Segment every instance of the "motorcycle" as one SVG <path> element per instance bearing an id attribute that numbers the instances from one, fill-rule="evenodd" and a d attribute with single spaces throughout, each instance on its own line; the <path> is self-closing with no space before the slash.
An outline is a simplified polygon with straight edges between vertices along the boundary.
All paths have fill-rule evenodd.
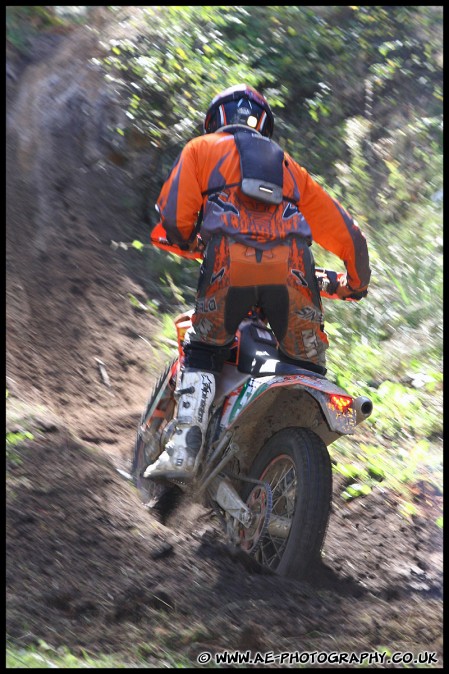
<path id="1" fill-rule="evenodd" d="M 217 380 L 215 397 L 210 410 L 209 422 L 195 478 L 189 482 L 174 480 L 169 481 L 189 493 L 193 500 L 215 510 L 223 523 L 226 537 L 265 567 L 280 575 L 300 579 L 320 559 L 330 514 L 332 495 L 332 472 L 328 446 L 341 436 L 353 434 L 355 427 L 369 417 L 373 408 L 371 400 L 365 396 L 354 397 L 322 375 L 278 360 L 277 340 L 258 306 L 253 308 L 239 326 L 230 356 Z M 173 428 L 176 405 L 175 392 L 183 364 L 183 338 L 191 323 L 192 310 L 178 316 L 175 321 L 179 354 L 160 375 L 138 425 L 131 476 L 145 504 L 154 498 L 160 488 L 159 480 L 143 478 L 144 471 L 162 452 Z M 321 296 L 333 299 L 338 297 L 334 292 L 339 274 L 317 267 L 316 274 Z M 151 238 L 158 247 L 179 252 L 168 243 L 159 228 Z M 187 252 L 186 257 L 201 257 L 199 249 Z"/>

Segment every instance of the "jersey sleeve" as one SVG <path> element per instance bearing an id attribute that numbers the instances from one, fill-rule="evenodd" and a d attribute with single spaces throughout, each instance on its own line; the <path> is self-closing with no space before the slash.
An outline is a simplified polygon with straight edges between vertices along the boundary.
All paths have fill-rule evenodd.
<path id="1" fill-rule="evenodd" d="M 292 162 L 300 193 L 298 205 L 310 227 L 313 240 L 327 250 L 340 258 L 344 263 L 346 268 L 348 285 L 354 290 L 360 291 L 366 289 L 369 283 L 371 272 L 369 264 L 369 257 L 366 239 L 358 226 L 348 212 L 317 183 L 304 168 Z"/>
<path id="2" fill-rule="evenodd" d="M 162 188 L 157 201 L 157 209 L 160 215 L 162 224 L 171 240 L 178 244 L 186 242 L 193 233 L 202 204 L 202 197 L 201 190 L 198 180 L 198 175 L 195 145 L 191 140 L 184 148 L 179 156 Z"/>

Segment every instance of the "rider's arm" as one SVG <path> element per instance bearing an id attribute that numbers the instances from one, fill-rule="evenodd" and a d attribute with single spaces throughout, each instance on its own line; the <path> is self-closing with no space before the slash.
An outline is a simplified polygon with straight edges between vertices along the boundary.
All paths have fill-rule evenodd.
<path id="1" fill-rule="evenodd" d="M 174 165 L 169 176 L 163 186 L 157 201 L 158 210 L 161 217 L 161 221 L 171 241 L 179 245 L 186 243 L 193 234 L 203 199 L 197 176 L 197 168 L 196 153 L 191 141 L 184 148 Z"/>
<path id="2" fill-rule="evenodd" d="M 362 291 L 367 288 L 370 278 L 369 256 L 365 237 L 358 226 L 344 208 L 323 189 L 308 173 L 304 168 L 289 159 L 289 165 L 298 184 L 300 196 L 298 206 L 309 224 L 313 239 L 324 248 L 337 256 L 344 262 L 347 272 L 347 282 L 352 290 Z"/>

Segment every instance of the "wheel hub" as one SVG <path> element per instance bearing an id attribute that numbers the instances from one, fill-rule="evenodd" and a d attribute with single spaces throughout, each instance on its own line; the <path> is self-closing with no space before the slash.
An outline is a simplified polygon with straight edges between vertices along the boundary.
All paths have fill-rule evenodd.
<path id="1" fill-rule="evenodd" d="M 243 527 L 240 523 L 238 527 L 239 539 L 241 548 L 252 555 L 257 549 L 261 541 L 267 530 L 272 510 L 272 493 L 269 483 L 264 483 L 263 485 L 257 484 L 250 493 L 246 502 L 251 511 L 252 516 L 248 527 Z"/>

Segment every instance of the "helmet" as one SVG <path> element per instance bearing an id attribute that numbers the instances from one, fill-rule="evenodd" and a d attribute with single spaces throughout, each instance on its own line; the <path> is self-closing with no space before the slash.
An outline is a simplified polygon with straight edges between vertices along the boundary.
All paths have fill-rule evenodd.
<path id="1" fill-rule="evenodd" d="M 252 87 L 244 84 L 240 84 L 228 88 L 221 92 L 213 99 L 207 111 L 204 122 L 204 133 L 211 133 L 228 124 L 245 124 L 259 132 L 264 136 L 271 138 L 274 127 L 274 118 L 269 105 L 265 98 Z"/>

